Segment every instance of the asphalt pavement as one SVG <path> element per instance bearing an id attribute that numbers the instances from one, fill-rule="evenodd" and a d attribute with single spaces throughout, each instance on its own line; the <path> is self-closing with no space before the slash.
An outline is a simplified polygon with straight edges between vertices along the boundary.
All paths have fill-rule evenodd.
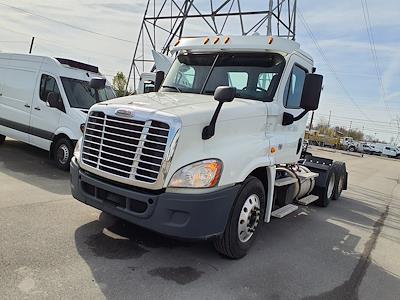
<path id="1" fill-rule="evenodd" d="M 174 240 L 110 217 L 73 199 L 69 189 L 69 174 L 57 169 L 46 152 L 13 140 L 7 140 L 0 148 L 0 294 L 2 299 L 400 299 L 400 161 L 387 160 L 371 156 L 359 157 L 313 149 L 314 154 L 346 162 L 349 173 L 349 188 L 338 201 L 333 201 L 327 209 L 314 206 L 302 207 L 291 215 L 264 225 L 256 243 L 248 255 L 240 260 L 225 259 L 216 253 L 209 242 L 196 243 Z"/>

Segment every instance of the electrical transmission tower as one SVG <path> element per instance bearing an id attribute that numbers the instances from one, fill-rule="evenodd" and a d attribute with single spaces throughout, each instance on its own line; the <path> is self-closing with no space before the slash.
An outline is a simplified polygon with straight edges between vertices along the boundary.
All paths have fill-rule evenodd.
<path id="1" fill-rule="evenodd" d="M 133 77 L 136 90 L 136 80 L 140 78 L 140 73 L 152 71 L 154 64 L 151 49 L 164 54 L 169 54 L 171 44 L 182 37 L 212 35 L 250 35 L 255 34 L 274 35 L 295 40 L 297 0 L 177 0 L 148 0 L 146 6 L 135 48 L 127 83 Z"/>

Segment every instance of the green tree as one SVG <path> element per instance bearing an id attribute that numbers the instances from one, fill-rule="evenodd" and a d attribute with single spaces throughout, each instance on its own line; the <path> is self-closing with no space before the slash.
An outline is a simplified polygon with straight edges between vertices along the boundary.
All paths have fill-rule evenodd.
<path id="1" fill-rule="evenodd" d="M 124 74 L 123 72 L 117 72 L 117 73 L 114 77 L 112 83 L 113 83 L 113 87 L 116 93 L 117 97 L 121 97 L 131 94 L 125 91 L 125 90 L 127 83 L 127 78 Z"/>

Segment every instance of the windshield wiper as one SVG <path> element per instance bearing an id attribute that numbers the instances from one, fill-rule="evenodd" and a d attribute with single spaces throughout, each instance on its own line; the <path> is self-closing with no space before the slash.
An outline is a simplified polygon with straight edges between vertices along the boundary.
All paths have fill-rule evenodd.
<path id="1" fill-rule="evenodd" d="M 175 86 L 163 85 L 162 88 L 169 88 L 174 89 L 180 93 L 182 93 L 182 92 L 179 88 Z"/>

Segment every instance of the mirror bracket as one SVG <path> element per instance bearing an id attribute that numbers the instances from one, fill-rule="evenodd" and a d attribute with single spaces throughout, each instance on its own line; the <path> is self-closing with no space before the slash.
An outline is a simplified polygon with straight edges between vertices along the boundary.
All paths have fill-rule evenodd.
<path id="1" fill-rule="evenodd" d="M 210 124 L 204 127 L 202 133 L 202 138 L 203 140 L 207 140 L 214 136 L 215 132 L 215 127 L 217 119 L 221 109 L 224 102 L 219 102 L 219 103 L 215 111 L 211 120 Z"/>
<path id="2" fill-rule="evenodd" d="M 285 126 L 293 124 L 294 122 L 299 120 L 303 118 L 309 111 L 310 110 L 304 110 L 304 111 L 299 114 L 299 115 L 295 117 L 291 114 L 286 112 L 283 113 L 282 125 Z"/>

